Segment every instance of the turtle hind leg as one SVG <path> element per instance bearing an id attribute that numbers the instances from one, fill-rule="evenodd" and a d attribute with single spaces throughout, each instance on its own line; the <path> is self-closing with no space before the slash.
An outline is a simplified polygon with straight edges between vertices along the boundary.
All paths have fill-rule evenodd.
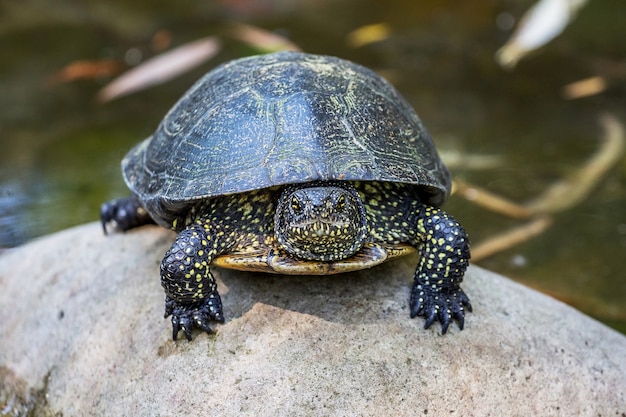
<path id="1" fill-rule="evenodd" d="M 147 224 L 151 224 L 155 223 L 136 197 L 132 196 L 127 198 L 111 200 L 102 204 L 100 214 L 101 221 L 104 233 L 107 234 L 108 226 L 111 225 L 114 230 L 124 231 Z"/>
<path id="2" fill-rule="evenodd" d="M 462 331 L 464 324 L 465 310 L 472 311 L 469 299 L 460 286 L 470 258 L 469 240 L 462 226 L 451 216 L 442 210 L 427 206 L 421 206 L 417 229 L 417 240 L 416 244 L 421 254 L 420 259 L 416 272 L 410 300 L 410 311 L 411 317 L 422 316 L 426 319 L 425 328 L 429 327 L 434 321 L 439 321 L 442 326 L 442 334 L 445 334 L 451 321 L 456 320 Z"/>

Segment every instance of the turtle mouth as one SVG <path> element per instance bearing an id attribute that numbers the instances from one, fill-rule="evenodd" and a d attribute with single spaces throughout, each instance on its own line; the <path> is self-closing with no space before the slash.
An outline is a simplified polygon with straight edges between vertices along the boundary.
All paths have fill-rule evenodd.
<path id="1" fill-rule="evenodd" d="M 309 240 L 318 239 L 327 236 L 333 238 L 342 234 L 348 234 L 353 227 L 349 221 L 314 220 L 312 221 L 300 222 L 299 224 L 295 224 L 291 226 L 292 231 L 299 236 L 312 238 Z"/>
<path id="2" fill-rule="evenodd" d="M 357 224 L 344 216 L 315 216 L 293 222 L 283 229 L 277 236 L 278 240 L 284 248 L 297 257 L 304 259 L 327 261 L 341 259 L 351 256 L 359 250 L 363 243 L 364 231 L 359 228 Z"/>
<path id="3" fill-rule="evenodd" d="M 311 219 L 301 220 L 293 223 L 291 227 L 303 230 L 311 230 L 319 235 L 331 232 L 331 229 L 346 229 L 350 227 L 351 223 L 348 219 L 344 219 L 318 218 L 316 219 Z"/>
<path id="4" fill-rule="evenodd" d="M 341 259 L 352 255 L 361 249 L 362 242 L 359 238 L 359 234 L 353 225 L 344 221 L 342 227 L 338 227 L 337 223 L 315 221 L 307 222 L 305 226 L 296 225 L 292 225 L 284 231 L 284 234 L 278 236 L 278 239 L 285 248 L 294 255 L 304 259 L 319 260 L 323 260 L 327 261 Z"/>

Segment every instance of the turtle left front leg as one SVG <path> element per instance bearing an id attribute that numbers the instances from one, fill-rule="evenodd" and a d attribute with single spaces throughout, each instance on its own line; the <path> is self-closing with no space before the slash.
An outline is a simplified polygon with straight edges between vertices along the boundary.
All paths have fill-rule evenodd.
<path id="1" fill-rule="evenodd" d="M 469 299 L 460 286 L 470 258 L 469 239 L 463 227 L 451 216 L 442 210 L 428 206 L 421 206 L 418 218 L 416 239 L 413 243 L 418 249 L 420 253 L 420 260 L 416 271 L 410 299 L 410 317 L 422 316 L 426 319 L 425 328 L 428 328 L 437 319 L 442 325 L 442 334 L 446 333 L 451 320 L 457 320 L 460 330 L 464 325 L 465 308 L 471 313 L 472 309 Z"/>
<path id="2" fill-rule="evenodd" d="M 217 283 L 209 268 L 210 264 L 214 257 L 228 250 L 230 243 L 228 237 L 209 221 L 203 222 L 199 221 L 188 226 L 180 232 L 176 240 L 166 253 L 161 264 L 161 283 L 166 293 L 165 308 L 165 317 L 171 316 L 173 338 L 175 341 L 180 330 L 182 330 L 189 342 L 192 338 L 192 328 L 196 327 L 210 334 L 212 330 L 209 324 L 211 321 L 224 322 L 221 299 L 217 289 Z"/>

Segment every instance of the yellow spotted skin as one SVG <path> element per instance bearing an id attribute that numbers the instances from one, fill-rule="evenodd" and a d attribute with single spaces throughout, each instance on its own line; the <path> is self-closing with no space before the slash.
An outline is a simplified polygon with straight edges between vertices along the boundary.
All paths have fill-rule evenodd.
<path id="1" fill-rule="evenodd" d="M 425 327 L 429 327 L 436 319 L 442 323 L 442 333 L 446 332 L 451 319 L 457 320 L 462 330 L 464 322 L 464 309 L 471 311 L 471 305 L 468 298 L 460 288 L 460 284 L 467 268 L 470 257 L 468 237 L 460 224 L 452 217 L 440 209 L 427 206 L 421 206 L 419 211 L 417 229 L 417 242 L 421 242 L 420 252 L 421 256 L 415 275 L 415 280 L 410 299 L 411 317 L 419 315 L 425 316 L 426 320 Z"/>
<path id="2" fill-rule="evenodd" d="M 367 68 L 338 58 L 294 52 L 279 52 L 240 59 L 221 65 L 197 81 L 170 110 L 153 134 L 132 148 L 122 160 L 122 172 L 133 197 L 104 203 L 100 212 L 105 234 L 109 226 L 124 230 L 153 222 L 180 232 L 161 264 L 161 281 L 166 294 L 166 315 L 172 317 L 174 339 L 181 329 L 190 340 L 193 327 L 210 332 L 210 321 L 224 321 L 221 302 L 210 267 L 217 264 L 238 269 L 293 274 L 346 272 L 370 267 L 416 248 L 420 254 L 410 298 L 410 316 L 424 316 L 427 326 L 438 320 L 444 333 L 452 320 L 463 328 L 465 311 L 472 309 L 460 286 L 470 254 L 468 238 L 458 222 L 439 209 L 450 193 L 451 177 L 438 154 L 432 138 L 413 109 L 388 82 Z"/>
<path id="3" fill-rule="evenodd" d="M 193 326 L 211 333 L 209 321 L 223 321 L 222 307 L 215 280 L 209 267 L 214 257 L 236 251 L 255 250 L 278 250 L 285 253 L 285 247 L 278 238 L 285 232 L 275 228 L 276 211 L 284 188 L 279 187 L 220 197 L 199 202 L 173 221 L 173 228 L 180 232 L 176 240 L 163 259 L 161 266 L 161 281 L 166 294 L 166 316 L 172 315 L 174 339 L 181 329 L 190 340 Z M 422 204 L 414 187 L 405 184 L 385 182 L 353 182 L 346 185 L 356 197 L 364 212 L 362 235 L 356 240 L 359 246 L 366 242 L 395 243 L 409 243 L 417 248 L 421 256 L 416 270 L 410 301 L 410 317 L 425 316 L 427 328 L 435 321 L 441 322 L 443 334 L 454 319 L 463 328 L 465 309 L 471 311 L 469 300 L 460 287 L 470 256 L 468 238 L 460 223 L 440 209 Z M 345 232 L 334 236 L 325 235 L 320 247 L 329 248 L 337 241 L 337 251 L 324 252 L 328 259 L 337 259 L 338 254 L 345 250 Z M 298 203 L 290 200 L 291 209 L 298 209 Z M 342 199 L 337 197 L 337 206 L 341 208 Z"/>

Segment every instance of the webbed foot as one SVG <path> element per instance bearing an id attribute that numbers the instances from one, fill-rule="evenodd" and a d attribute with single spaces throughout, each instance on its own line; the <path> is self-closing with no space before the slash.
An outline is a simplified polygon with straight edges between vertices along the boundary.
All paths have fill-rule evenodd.
<path id="1" fill-rule="evenodd" d="M 173 332 L 172 334 L 173 340 L 177 340 L 179 331 L 183 331 L 188 342 L 192 340 L 192 329 L 197 328 L 209 334 L 214 333 L 209 324 L 210 321 L 215 321 L 220 323 L 224 323 L 224 317 L 222 311 L 222 304 L 219 294 L 215 293 L 198 303 L 182 305 L 174 300 L 167 296 L 165 302 L 165 313 L 164 318 L 171 316 L 172 328 Z"/>
<path id="2" fill-rule="evenodd" d="M 440 322 L 442 326 L 442 334 L 446 333 L 452 320 L 456 320 L 461 331 L 463 330 L 464 322 L 465 310 L 472 312 L 472 307 L 468 298 L 461 288 L 449 291 L 438 290 L 415 283 L 411 292 L 410 305 L 410 317 L 423 316 L 426 320 L 424 328 L 429 328 L 436 320 Z"/>

